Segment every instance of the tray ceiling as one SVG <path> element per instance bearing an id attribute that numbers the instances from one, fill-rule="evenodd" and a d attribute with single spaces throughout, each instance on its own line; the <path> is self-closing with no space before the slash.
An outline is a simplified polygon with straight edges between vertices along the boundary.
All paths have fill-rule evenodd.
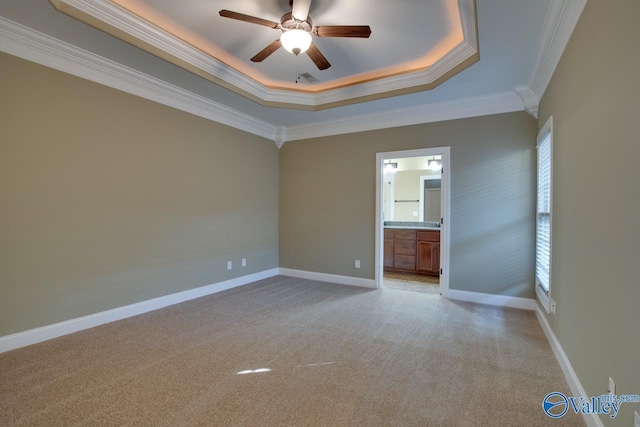
<path id="1" fill-rule="evenodd" d="M 255 1 L 205 0 L 49 0 L 58 10 L 122 39 L 166 60 L 263 105 L 309 110 L 317 110 L 432 89 L 479 60 L 475 0 L 439 0 L 402 2 L 402 13 L 397 13 L 398 3 L 384 0 L 313 0 L 309 14 L 315 25 L 370 25 L 372 33 L 369 39 L 343 38 L 314 38 L 314 42 L 332 65 L 328 70 L 318 70 L 308 56 L 303 54 L 297 57 L 281 48 L 261 63 L 250 62 L 250 58 L 280 36 L 282 31 L 218 16 L 219 10 L 228 9 L 278 22 L 283 14 L 290 11 L 287 0 Z M 296 80 L 299 74 L 308 74 L 318 81 Z"/>

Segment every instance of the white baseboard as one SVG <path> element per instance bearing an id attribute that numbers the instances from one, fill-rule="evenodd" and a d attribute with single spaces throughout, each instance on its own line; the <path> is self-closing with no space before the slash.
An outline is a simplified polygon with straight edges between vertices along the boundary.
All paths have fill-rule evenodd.
<path id="1" fill-rule="evenodd" d="M 284 268 L 280 268 L 279 271 L 281 275 L 292 277 L 333 283 L 338 284 L 371 288 L 375 288 L 375 281 L 372 279 L 368 279 L 330 274 L 314 272 Z"/>
<path id="2" fill-rule="evenodd" d="M 575 397 L 581 396 L 587 398 L 589 397 L 580 382 L 578 377 L 573 368 L 567 356 L 549 324 L 546 317 L 536 303 L 535 309 L 536 315 L 540 324 L 555 355 L 563 372 L 571 391 Z M 604 426 L 598 415 L 594 414 L 583 414 L 583 417 L 588 427 L 604 427 Z"/>
<path id="3" fill-rule="evenodd" d="M 148 312 L 197 298 L 248 284 L 260 280 L 278 275 L 279 269 L 275 268 L 257 273 L 244 276 L 152 299 L 65 321 L 5 336 L 0 337 L 0 353 L 26 346 L 86 329 Z"/>
<path id="4" fill-rule="evenodd" d="M 500 295 L 458 290 L 453 289 L 449 289 L 446 296 L 449 299 L 492 305 L 515 308 L 529 310 L 534 310 L 536 305 L 535 300 L 527 298 L 516 297 Z"/>

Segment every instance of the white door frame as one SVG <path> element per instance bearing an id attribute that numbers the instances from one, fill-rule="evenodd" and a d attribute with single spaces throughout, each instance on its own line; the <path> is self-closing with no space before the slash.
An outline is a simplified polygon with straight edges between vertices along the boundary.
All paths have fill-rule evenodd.
<path id="1" fill-rule="evenodd" d="M 388 221 L 394 221 L 394 217 L 395 205 L 394 201 L 395 197 L 395 174 L 390 174 L 389 178 L 392 183 L 389 190 L 389 196 L 388 204 L 387 208 L 389 209 Z M 383 187 L 385 183 L 384 175 L 383 178 Z M 384 186 L 383 191 L 384 193 Z M 384 204 L 384 199 L 383 202 Z"/>
<path id="2" fill-rule="evenodd" d="M 441 227 L 441 238 L 440 247 L 441 263 L 440 288 L 443 296 L 447 297 L 449 288 L 450 254 L 450 181 L 451 177 L 450 158 L 450 147 L 437 147 L 412 150 L 390 152 L 376 153 L 376 208 L 375 247 L 375 288 L 382 288 L 384 261 L 384 222 L 382 210 L 383 196 L 383 164 L 385 160 L 403 158 L 429 156 L 442 156 L 442 163 L 443 169 L 441 186 L 442 198 L 443 223 Z"/>

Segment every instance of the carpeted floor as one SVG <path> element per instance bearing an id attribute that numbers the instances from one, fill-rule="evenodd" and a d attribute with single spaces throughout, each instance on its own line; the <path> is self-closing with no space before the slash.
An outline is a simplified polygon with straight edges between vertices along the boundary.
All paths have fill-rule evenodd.
<path id="1" fill-rule="evenodd" d="M 82 426 L 89 425 L 172 426 L 502 426 L 585 425 L 574 413 L 553 421 L 542 412 L 541 401 L 551 391 L 570 392 L 533 312 L 448 301 L 440 296 L 387 289 L 372 290 L 277 276 L 263 281 L 13 351 L 0 354 L 0 426 Z"/>
<path id="2" fill-rule="evenodd" d="M 432 294 L 440 294 L 439 277 L 434 277 L 385 272 L 383 278 L 383 287 L 393 289 Z"/>

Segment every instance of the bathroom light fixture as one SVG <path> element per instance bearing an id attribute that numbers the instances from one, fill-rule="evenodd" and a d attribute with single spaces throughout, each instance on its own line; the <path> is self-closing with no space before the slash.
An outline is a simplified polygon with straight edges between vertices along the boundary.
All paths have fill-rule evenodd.
<path id="1" fill-rule="evenodd" d="M 397 170 L 397 163 L 392 163 L 389 161 L 384 164 L 384 173 L 395 173 Z"/>
<path id="2" fill-rule="evenodd" d="M 298 55 L 305 52 L 310 46 L 312 41 L 312 37 L 310 33 L 306 31 L 299 29 L 290 29 L 283 33 L 280 40 L 283 47 L 289 52 Z"/>
<path id="3" fill-rule="evenodd" d="M 428 161 L 428 168 L 433 171 L 437 171 L 441 169 L 442 166 L 441 161 L 438 160 L 434 158 L 434 159 Z"/>

